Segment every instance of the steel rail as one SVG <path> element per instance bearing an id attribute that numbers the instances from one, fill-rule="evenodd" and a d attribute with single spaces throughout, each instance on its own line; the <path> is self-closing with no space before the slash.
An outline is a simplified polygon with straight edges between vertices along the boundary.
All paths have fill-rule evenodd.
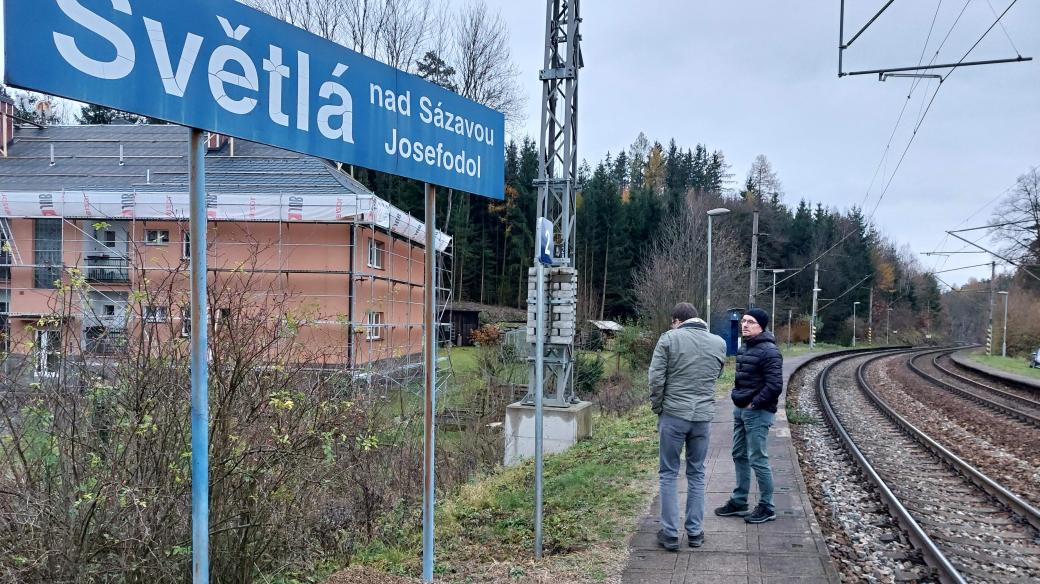
<path id="1" fill-rule="evenodd" d="M 1040 530 L 1040 511 L 941 445 L 892 409 L 871 389 L 864 376 L 865 367 L 887 355 L 883 355 L 866 361 L 857 368 L 857 383 L 872 402 L 892 421 L 920 444 L 927 448 L 977 486 L 995 498 L 1036 528 Z"/>
<path id="2" fill-rule="evenodd" d="M 918 375 L 930 383 L 1003 414 L 1040 428 L 1040 416 L 1034 415 L 1014 409 L 1004 404 L 990 400 L 983 396 L 956 386 L 931 375 L 923 370 L 914 362 L 918 359 L 923 358 L 934 353 L 932 360 L 933 365 L 939 370 L 963 381 L 980 387 L 987 391 L 991 391 L 1002 397 L 1040 409 L 1040 403 L 1005 392 L 968 379 L 951 372 L 940 366 L 936 362 L 938 358 L 953 352 L 953 350 L 943 349 L 944 350 L 924 352 L 911 358 L 908 363 L 908 367 Z"/>
<path id="3" fill-rule="evenodd" d="M 817 396 L 829 426 L 834 430 L 850 455 L 859 465 L 867 479 L 877 487 L 883 500 L 894 518 L 907 534 L 912 543 L 921 553 L 926 563 L 937 571 L 940 582 L 947 584 L 967 584 L 965 580 L 892 491 L 857 446 L 852 438 L 842 425 L 827 396 L 827 380 L 835 366 L 863 355 L 854 355 L 835 360 L 824 369 L 817 378 Z M 898 350 L 883 353 L 877 357 L 869 359 L 866 364 L 883 357 L 906 352 L 908 350 Z M 860 375 L 862 365 L 857 371 L 857 379 Z"/>
<path id="4" fill-rule="evenodd" d="M 1017 389 L 1025 392 L 1034 394 L 1040 397 L 1040 385 L 1035 385 L 1022 380 L 1005 376 L 999 371 L 992 371 L 984 370 L 972 364 L 971 360 L 962 355 L 957 355 L 961 351 L 950 352 L 950 359 L 956 367 L 990 380 L 1011 386 Z"/>
<path id="5" fill-rule="evenodd" d="M 953 377 L 980 388 L 994 393 L 1004 398 L 1036 408 L 1040 411 L 1040 400 L 1034 400 L 1017 395 L 986 384 L 979 381 L 960 374 L 938 363 L 938 359 L 943 356 L 950 355 L 957 351 L 950 351 L 943 355 L 936 356 L 933 360 L 933 363 L 936 368 Z M 1010 385 L 1018 385 L 1014 380 L 998 378 L 980 371 L 978 374 Z M 1033 390 L 1023 388 L 1024 392 Z"/>

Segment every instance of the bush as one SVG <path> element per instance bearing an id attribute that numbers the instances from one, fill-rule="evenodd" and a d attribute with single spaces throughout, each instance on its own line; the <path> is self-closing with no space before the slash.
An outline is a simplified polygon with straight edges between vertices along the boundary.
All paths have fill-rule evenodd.
<path id="1" fill-rule="evenodd" d="M 301 327 L 284 326 L 293 305 L 289 297 L 244 293 L 261 288 L 246 275 L 242 281 L 222 282 L 210 289 L 210 305 L 229 307 L 225 323 L 213 330 L 210 370 L 210 521 L 211 571 L 214 582 L 250 583 L 273 571 L 310 571 L 323 559 L 348 560 L 359 546 L 382 537 L 380 520 L 388 510 L 414 502 L 421 487 L 421 421 L 382 416 L 376 394 L 347 376 L 319 368 L 331 355 L 297 341 Z M 0 375 L 0 412 L 0 582 L 54 582 L 171 583 L 189 580 L 191 569 L 191 441 L 188 344 L 169 323 L 164 335 L 129 334 L 120 354 L 89 361 L 65 358 L 57 375 L 31 383 L 32 359 Z M 59 289 L 48 327 L 60 327 L 64 355 L 74 355 L 80 340 L 72 299 L 81 292 L 74 284 Z M 148 291 L 154 298 L 171 293 L 169 289 Z M 144 292 L 132 310 L 141 314 Z"/>
<path id="2" fill-rule="evenodd" d="M 645 387 L 637 387 L 629 376 L 619 372 L 610 376 L 605 379 L 596 395 L 596 401 L 601 411 L 608 414 L 621 415 L 632 411 L 648 401 L 648 392 Z"/>
<path id="3" fill-rule="evenodd" d="M 616 341 L 618 351 L 625 355 L 631 367 L 637 370 L 645 369 L 649 367 L 656 344 L 656 340 L 647 329 L 634 325 L 628 325 L 618 332 Z"/>
<path id="4" fill-rule="evenodd" d="M 579 353 L 575 360 L 575 390 L 580 396 L 587 397 L 593 397 L 597 392 L 599 383 L 604 373 L 604 363 L 601 357 L 597 354 Z"/>

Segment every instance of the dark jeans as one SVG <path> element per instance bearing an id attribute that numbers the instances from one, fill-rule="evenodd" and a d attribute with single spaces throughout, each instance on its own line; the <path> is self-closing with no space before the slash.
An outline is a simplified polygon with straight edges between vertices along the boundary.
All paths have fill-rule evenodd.
<path id="1" fill-rule="evenodd" d="M 735 467 L 737 485 L 731 496 L 731 500 L 738 505 L 747 505 L 750 488 L 751 469 L 755 471 L 760 493 L 759 503 L 773 512 L 773 480 L 767 452 L 767 441 L 769 429 L 773 423 L 775 414 L 765 410 L 735 408 L 733 412 L 734 420 L 732 454 Z"/>
<path id="2" fill-rule="evenodd" d="M 686 501 L 684 526 L 687 533 L 696 535 L 703 532 L 704 496 L 706 482 L 704 464 L 709 442 L 709 432 L 710 422 L 693 422 L 667 415 L 661 415 L 659 419 L 659 473 L 661 504 L 661 523 L 667 536 L 678 537 L 678 504 L 677 481 L 680 464 L 680 456 L 685 446 L 686 452 L 686 474 L 688 491 Z"/>

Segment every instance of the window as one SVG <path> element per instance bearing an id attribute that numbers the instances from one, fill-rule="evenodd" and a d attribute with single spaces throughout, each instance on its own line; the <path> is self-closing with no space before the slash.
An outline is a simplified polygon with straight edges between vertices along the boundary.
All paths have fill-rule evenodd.
<path id="1" fill-rule="evenodd" d="M 33 288 L 53 289 L 57 288 L 57 282 L 61 280 L 62 259 L 62 225 L 60 219 L 36 219 L 34 223 L 34 279 Z"/>
<path id="2" fill-rule="evenodd" d="M 180 333 L 182 337 L 190 337 L 191 331 L 191 312 L 190 307 L 182 307 L 181 312 L 181 331 Z"/>
<path id="3" fill-rule="evenodd" d="M 145 235 L 145 243 L 148 245 L 166 245 L 170 242 L 168 230 L 146 230 Z"/>
<path id="4" fill-rule="evenodd" d="M 111 317 L 115 316 L 115 305 L 109 304 L 103 305 L 103 310 L 102 314 L 107 317 Z"/>
<path id="5" fill-rule="evenodd" d="M 10 336 L 9 323 L 7 314 L 8 312 L 8 303 L 5 301 L 0 301 L 0 352 L 5 353 L 9 353 L 10 349 L 9 336 Z"/>
<path id="6" fill-rule="evenodd" d="M 382 338 L 382 330 L 385 325 L 384 313 L 371 311 L 367 313 L 366 340 L 378 340 Z"/>
<path id="7" fill-rule="evenodd" d="M 213 325 L 214 329 L 220 326 L 228 325 L 228 319 L 230 315 L 230 309 L 226 308 L 217 308 L 214 312 L 214 321 Z"/>
<path id="8" fill-rule="evenodd" d="M 145 322 L 155 323 L 166 322 L 168 319 L 168 311 L 166 307 L 162 306 L 157 306 L 149 305 L 145 307 Z"/>
<path id="9" fill-rule="evenodd" d="M 38 377 L 53 377 L 57 375 L 59 368 L 61 351 L 60 332 L 56 330 L 37 330 L 35 333 L 35 344 L 36 356 L 35 371 Z"/>
<path id="10" fill-rule="evenodd" d="M 182 234 L 182 259 L 189 259 L 191 256 L 190 235 L 187 231 Z"/>
<path id="11" fill-rule="evenodd" d="M 7 240 L 6 233 L 0 228 L 0 279 L 5 280 L 9 280 L 10 276 L 11 254 L 10 256 L 11 246 Z"/>
<path id="12" fill-rule="evenodd" d="M 386 249 L 385 244 L 374 239 L 369 239 L 368 250 L 368 266 L 379 269 L 383 269 L 385 264 Z"/>
<path id="13" fill-rule="evenodd" d="M 116 247 L 116 231 L 104 231 L 103 236 L 101 240 L 105 247 L 112 248 Z"/>

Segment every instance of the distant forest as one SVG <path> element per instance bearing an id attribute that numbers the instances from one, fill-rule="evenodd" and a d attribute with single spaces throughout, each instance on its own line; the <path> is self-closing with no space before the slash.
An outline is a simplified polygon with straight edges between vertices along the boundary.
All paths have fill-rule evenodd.
<path id="1" fill-rule="evenodd" d="M 706 261 L 702 248 L 688 244 L 707 240 L 701 211 L 723 205 L 733 212 L 715 221 L 713 316 L 717 321 L 727 308 L 748 306 L 753 211 L 759 211 L 758 279 L 756 305 L 771 309 L 773 268 L 787 270 L 777 274 L 777 325 L 784 326 L 790 309 L 796 322 L 806 322 L 811 311 L 814 260 L 819 258 L 820 289 L 818 340 L 849 342 L 853 305 L 856 301 L 863 336 L 872 287 L 875 330 L 885 317 L 894 329 L 939 331 L 942 316 L 938 282 L 921 268 L 911 251 L 881 237 L 859 208 L 838 211 L 800 199 L 793 207 L 767 157 L 759 156 L 742 182 L 734 180 L 724 153 L 701 144 L 686 149 L 671 139 L 666 146 L 640 135 L 629 148 L 593 164 L 582 164 L 577 202 L 577 267 L 579 271 L 579 310 L 586 319 L 654 320 L 661 306 L 688 299 L 703 310 Z M 506 151 L 506 199 L 498 201 L 440 190 L 437 219 L 453 238 L 452 280 L 455 299 L 519 307 L 526 306 L 526 274 L 533 260 L 533 229 L 537 195 L 538 153 L 534 141 L 509 142 Z M 422 217 L 422 186 L 411 180 L 360 170 L 357 177 L 383 198 Z M 677 272 L 669 264 L 682 264 L 689 283 L 669 281 Z M 674 298 L 650 298 L 662 289 L 674 290 Z"/>

